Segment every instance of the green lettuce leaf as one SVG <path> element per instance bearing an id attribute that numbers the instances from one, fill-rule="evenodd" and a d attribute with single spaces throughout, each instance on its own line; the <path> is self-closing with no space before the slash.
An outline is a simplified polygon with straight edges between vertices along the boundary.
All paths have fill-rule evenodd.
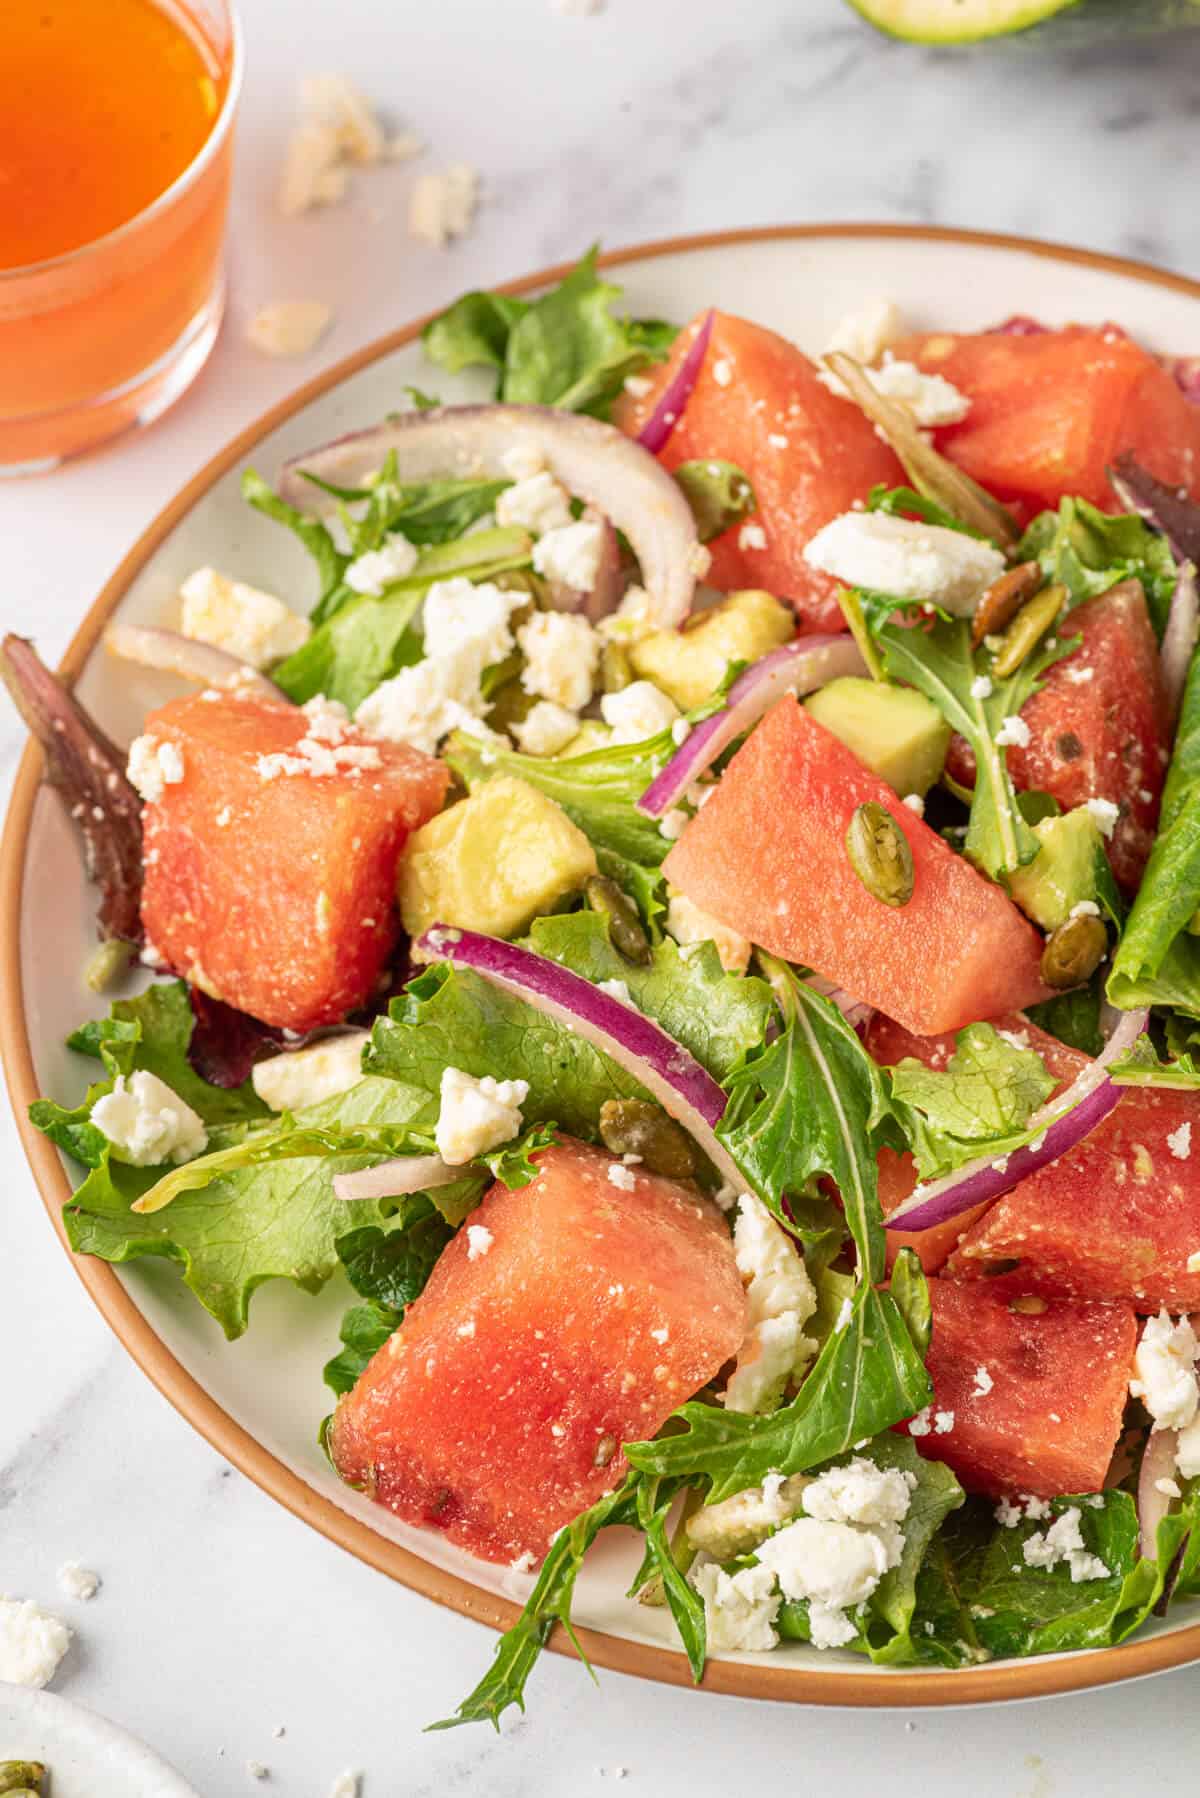
<path id="1" fill-rule="evenodd" d="M 343 1347 L 324 1365 L 323 1374 L 324 1383 L 339 1397 L 352 1390 L 371 1359 L 390 1337 L 401 1320 L 400 1316 L 372 1302 L 349 1307 L 340 1326 L 339 1339 Z"/>
<path id="2" fill-rule="evenodd" d="M 340 1327 L 341 1351 L 324 1367 L 323 1380 L 338 1396 L 352 1388 L 370 1360 L 399 1325 L 408 1306 L 421 1294 L 435 1263 L 453 1233 L 425 1196 L 400 1200 L 398 1213 L 387 1230 L 375 1225 L 361 1226 L 336 1239 L 336 1254 L 352 1287 L 366 1302 L 349 1308 Z"/>
<path id="3" fill-rule="evenodd" d="M 250 468 L 242 475 L 241 490 L 243 499 L 256 510 L 293 532 L 315 563 L 319 584 L 318 611 L 344 589 L 343 577 L 352 557 L 339 551 L 329 530 L 321 520 L 303 513 L 281 499 L 256 471 Z"/>
<path id="4" fill-rule="evenodd" d="M 1160 1059 L 1150 1038 L 1143 1034 L 1128 1053 L 1109 1067 L 1109 1077 L 1115 1084 L 1179 1090 L 1200 1090 L 1200 1062 L 1194 1054 L 1187 1053 L 1165 1061 Z"/>
<path id="5" fill-rule="evenodd" d="M 1102 995 L 1101 981 L 1097 976 L 1086 986 L 1056 996 L 1026 1009 L 1026 1015 L 1032 1023 L 1050 1035 L 1094 1059 L 1101 1053 L 1105 1038 L 1100 1026 Z"/>
<path id="6" fill-rule="evenodd" d="M 1017 561 L 1038 560 L 1048 581 L 1065 585 L 1074 605 L 1098 596 L 1126 578 L 1136 578 L 1141 582 L 1154 628 L 1160 639 L 1164 630 L 1176 579 L 1175 562 L 1165 537 L 1151 529 L 1137 514 L 1105 514 L 1081 498 L 1064 497 L 1057 511 L 1042 513 L 1031 522 L 1015 552 Z"/>
<path id="7" fill-rule="evenodd" d="M 754 492 L 747 476 L 735 464 L 721 460 L 685 461 L 674 470 L 674 477 L 681 487 L 692 511 L 701 541 L 706 544 L 757 510 Z"/>
<path id="8" fill-rule="evenodd" d="M 987 1023 L 971 1024 L 958 1032 L 955 1049 L 944 1070 L 935 1070 L 912 1058 L 905 1058 L 889 1071 L 894 1108 L 903 1126 L 922 1178 L 929 1179 L 978 1157 L 986 1148 L 1002 1155 L 1023 1141 L 1028 1120 L 1052 1093 L 1056 1083 L 1039 1054 L 1008 1041 Z"/>
<path id="9" fill-rule="evenodd" d="M 984 540 L 983 533 L 977 531 L 932 499 L 918 493 L 910 487 L 888 488 L 881 484 L 872 488 L 866 502 L 866 510 L 881 511 L 890 515 L 917 518 L 927 523 Z"/>

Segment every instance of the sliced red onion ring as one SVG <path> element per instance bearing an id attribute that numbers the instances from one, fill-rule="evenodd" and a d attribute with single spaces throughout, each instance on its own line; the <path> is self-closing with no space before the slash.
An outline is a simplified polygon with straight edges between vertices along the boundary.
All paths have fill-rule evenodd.
<path id="1" fill-rule="evenodd" d="M 1180 390 L 1188 401 L 1194 404 L 1200 404 L 1200 357 L 1189 356 L 1162 358 L 1164 365 L 1173 376 Z"/>
<path id="2" fill-rule="evenodd" d="M 117 657 L 216 687 L 238 686 L 260 690 L 278 698 L 284 697 L 278 687 L 266 677 L 227 651 L 167 629 L 119 624 L 109 629 L 105 639 L 107 649 Z"/>
<path id="3" fill-rule="evenodd" d="M 1144 1009 L 1126 1012 L 1098 1058 L 1087 1067 L 1064 1093 L 1049 1101 L 1030 1121 L 1030 1127 L 1041 1132 L 1036 1144 L 1018 1149 L 1003 1158 L 980 1158 L 928 1184 L 921 1185 L 884 1220 L 886 1229 L 910 1231 L 926 1229 L 946 1222 L 1012 1189 L 1018 1182 L 1059 1157 L 1090 1133 L 1119 1104 L 1125 1090 L 1108 1079 L 1106 1069 L 1130 1049 L 1145 1027 L 1149 1011 Z"/>
<path id="4" fill-rule="evenodd" d="M 335 511 L 337 501 L 304 478 L 307 473 L 338 487 L 359 487 L 394 451 L 400 482 L 412 483 L 450 476 L 508 479 L 505 456 L 515 449 L 536 455 L 571 493 L 605 516 L 625 536 L 637 557 L 655 625 L 674 626 L 688 614 L 694 592 L 699 544 L 694 518 L 680 487 L 647 450 L 613 426 L 599 420 L 546 407 L 494 405 L 437 408 L 399 415 L 373 428 L 333 441 L 285 464 L 279 490 L 285 501 L 319 517 Z"/>
<path id="5" fill-rule="evenodd" d="M 802 637 L 774 650 L 741 674 L 731 688 L 724 708 L 695 726 L 678 750 L 637 802 L 638 809 L 651 818 L 662 818 L 737 736 L 750 728 L 784 693 L 807 693 L 840 676 L 865 674 L 865 663 L 851 637 L 844 635 Z"/>
<path id="6" fill-rule="evenodd" d="M 693 1137 L 723 1177 L 740 1193 L 746 1189 L 746 1180 L 714 1132 L 728 1103 L 724 1091 L 691 1054 L 644 1014 L 603 992 L 586 979 L 535 952 L 488 936 L 438 923 L 417 944 L 426 958 L 468 967 L 499 988 L 512 993 L 598 1048 L 635 1078 Z"/>
<path id="7" fill-rule="evenodd" d="M 1157 1534 L 1160 1523 L 1169 1511 L 1172 1495 L 1159 1489 L 1159 1481 L 1175 1479 L 1179 1431 L 1171 1429 L 1153 1431 L 1148 1439 L 1143 1453 L 1137 1489 L 1137 1510 L 1140 1534 L 1140 1552 L 1143 1557 L 1153 1559 L 1157 1553 Z"/>
<path id="8" fill-rule="evenodd" d="M 1200 618 L 1195 565 L 1200 558 L 1200 507 L 1184 492 L 1164 485 L 1143 468 L 1129 452 L 1124 453 L 1109 472 L 1110 483 L 1121 502 L 1166 537 L 1177 566 L 1177 577 L 1161 648 L 1161 669 L 1172 724 L 1176 719 L 1197 639 Z"/>
<path id="9" fill-rule="evenodd" d="M 714 313 L 711 309 L 705 316 L 678 369 L 661 396 L 636 440 L 645 448 L 657 456 L 668 441 L 694 390 L 707 350 L 714 322 Z"/>
<path id="10" fill-rule="evenodd" d="M 449 1165 L 437 1154 L 422 1156 L 402 1156 L 359 1170 L 335 1175 L 333 1181 L 334 1196 L 345 1201 L 379 1199 L 422 1192 L 450 1183 L 462 1177 L 468 1168 Z"/>

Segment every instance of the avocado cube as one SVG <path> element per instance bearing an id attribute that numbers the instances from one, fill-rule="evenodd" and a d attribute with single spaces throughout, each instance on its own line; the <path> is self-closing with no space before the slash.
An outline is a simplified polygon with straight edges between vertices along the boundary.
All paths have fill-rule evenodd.
<path id="1" fill-rule="evenodd" d="M 715 607 L 692 616 L 681 630 L 658 630 L 630 647 L 628 656 L 637 676 L 653 681 L 684 710 L 703 704 L 719 686 L 731 661 L 754 662 L 795 635 L 795 617 L 790 608 L 763 590 L 733 592 Z"/>
<path id="2" fill-rule="evenodd" d="M 923 796 L 941 775 L 951 731 L 933 702 L 913 689 L 860 677 L 841 677 L 827 684 L 803 702 L 817 722 L 846 745 L 863 763 L 903 797 L 914 794 Z"/>
<path id="3" fill-rule="evenodd" d="M 1065 923 L 1078 904 L 1097 901 L 1096 867 L 1105 863 L 1103 839 L 1095 819 L 1084 807 L 1042 820 L 1031 828 L 1042 845 L 1034 859 L 1009 876 L 1011 897 L 1034 923 L 1049 933 Z"/>
<path id="4" fill-rule="evenodd" d="M 404 929 L 415 939 L 438 922 L 501 937 L 514 936 L 598 871 L 595 853 L 587 837 L 570 820 L 557 803 L 520 779 L 501 775 L 430 820 L 410 837 L 398 874 L 398 895 Z"/>

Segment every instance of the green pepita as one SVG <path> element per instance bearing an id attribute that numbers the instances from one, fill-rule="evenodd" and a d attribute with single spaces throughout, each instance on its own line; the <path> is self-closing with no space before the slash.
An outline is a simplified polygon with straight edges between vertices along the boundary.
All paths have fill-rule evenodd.
<path id="1" fill-rule="evenodd" d="M 21 1798 L 21 1794 L 28 1792 L 34 1798 L 42 1792 L 47 1767 L 41 1763 L 22 1761 L 0 1761 L 0 1794 L 4 1794 L 6 1798 Z"/>
<path id="2" fill-rule="evenodd" d="M 1006 678 L 1015 672 L 1053 625 L 1068 597 L 1066 588 L 1056 582 L 1044 588 L 1024 604 L 1004 633 L 1001 645 L 994 658 L 992 671 L 997 677 Z"/>
<path id="3" fill-rule="evenodd" d="M 648 1172 L 676 1179 L 689 1179 L 695 1175 L 697 1166 L 695 1150 L 687 1133 L 656 1104 L 646 1100 L 621 1099 L 605 1101 L 600 1110 L 599 1128 L 602 1142 L 612 1155 L 635 1155 Z"/>
<path id="4" fill-rule="evenodd" d="M 876 802 L 866 802 L 856 807 L 846 832 L 845 841 L 848 858 L 856 875 L 873 897 L 892 907 L 902 907 L 911 900 L 914 889 L 914 868 L 911 852 L 905 835 L 886 808 Z"/>
<path id="5" fill-rule="evenodd" d="M 602 875 L 593 875 L 584 884 L 584 896 L 589 908 L 608 918 L 610 939 L 614 948 L 627 960 L 637 965 L 646 965 L 652 958 L 651 944 L 636 906 L 615 881 Z"/>
<path id="6" fill-rule="evenodd" d="M 1060 990 L 1072 988 L 1088 980 L 1100 963 L 1107 951 L 1108 939 L 1106 927 L 1098 916 L 1082 913 L 1071 917 L 1048 937 L 1041 959 L 1041 976 L 1047 985 Z"/>

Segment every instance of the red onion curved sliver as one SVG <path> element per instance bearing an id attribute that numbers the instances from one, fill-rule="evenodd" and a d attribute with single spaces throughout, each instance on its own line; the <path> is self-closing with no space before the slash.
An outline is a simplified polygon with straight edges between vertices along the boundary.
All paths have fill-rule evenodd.
<path id="1" fill-rule="evenodd" d="M 335 1175 L 333 1179 L 334 1197 L 347 1202 L 370 1199 L 379 1199 L 422 1192 L 450 1183 L 462 1177 L 467 1168 L 448 1165 L 439 1155 L 397 1157 L 360 1170 Z"/>
<path id="2" fill-rule="evenodd" d="M 1126 1013 L 1101 1054 L 1062 1095 L 1048 1102 L 1031 1120 L 1031 1129 L 1044 1125 L 1038 1145 L 1017 1149 L 1005 1157 L 980 1159 L 917 1189 L 885 1219 L 885 1229 L 919 1231 L 947 1222 L 985 1202 L 1000 1197 L 1027 1176 L 1060 1157 L 1093 1130 L 1119 1103 L 1125 1090 L 1107 1079 L 1107 1067 L 1130 1049 L 1144 1028 L 1149 1014 L 1145 1009 Z"/>
<path id="3" fill-rule="evenodd" d="M 1170 1509 L 1171 1496 L 1158 1489 L 1158 1480 L 1175 1478 L 1179 1431 L 1171 1429 L 1153 1431 L 1148 1439 L 1143 1453 L 1139 1476 L 1136 1502 L 1140 1536 L 1140 1552 L 1143 1558 L 1156 1558 L 1158 1526 Z"/>
<path id="4" fill-rule="evenodd" d="M 688 402 L 699 375 L 711 335 L 715 314 L 710 310 L 705 316 L 676 373 L 668 384 L 636 440 L 645 448 L 656 455 L 663 449 Z"/>
<path id="5" fill-rule="evenodd" d="M 728 1103 L 724 1091 L 692 1055 L 643 1013 L 601 991 L 585 978 L 528 949 L 481 934 L 437 924 L 422 937 L 418 947 L 429 960 L 443 959 L 472 969 L 483 978 L 513 994 L 593 1044 L 634 1077 L 695 1139 L 720 1173 L 741 1193 L 747 1182 L 714 1132 Z"/>
<path id="6" fill-rule="evenodd" d="M 274 683 L 232 654 L 211 644 L 187 637 L 178 632 L 156 627 L 116 624 L 105 635 L 106 648 L 118 658 L 217 687 L 237 686 L 254 689 L 281 699 L 285 696 Z"/>
<path id="7" fill-rule="evenodd" d="M 637 802 L 638 809 L 651 818 L 662 818 L 737 736 L 746 731 L 786 692 L 807 693 L 840 676 L 865 674 L 866 669 L 859 650 L 849 635 L 801 637 L 769 653 L 738 677 L 731 688 L 724 708 L 695 726 L 674 755 Z"/>

